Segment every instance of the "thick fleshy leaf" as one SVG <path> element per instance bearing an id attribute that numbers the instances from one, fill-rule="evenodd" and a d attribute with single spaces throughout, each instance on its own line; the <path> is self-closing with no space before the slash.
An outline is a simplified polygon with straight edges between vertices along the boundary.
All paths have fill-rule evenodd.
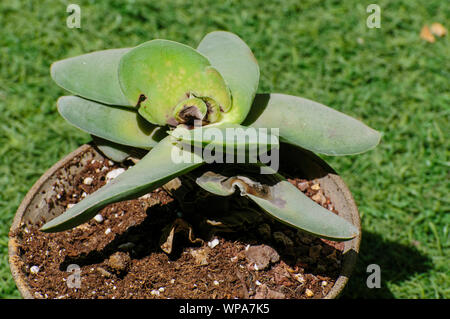
<path id="1" fill-rule="evenodd" d="M 319 103 L 299 97 L 281 94 L 257 94 L 250 113 L 242 124 L 257 128 L 279 128 L 280 140 L 292 144 L 296 145 L 311 151 L 328 155 L 348 155 L 362 153 L 375 147 L 379 142 L 381 137 L 380 133 L 361 122 L 347 115 Z"/>
<path id="2" fill-rule="evenodd" d="M 116 143 L 145 149 L 149 149 L 156 145 L 166 134 L 161 128 L 149 123 L 140 117 L 138 113 L 131 109 L 113 106 L 109 106 L 75 96 L 64 96 L 59 98 L 57 104 L 59 113 L 71 124 L 91 134 L 108 140 Z"/>
<path id="3" fill-rule="evenodd" d="M 189 161 L 177 161 L 173 159 L 173 153 L 179 151 L 184 153 L 171 143 L 170 137 L 166 137 L 134 166 L 130 168 L 110 182 L 92 194 L 89 195 L 80 202 L 61 215 L 46 223 L 40 230 L 47 232 L 54 232 L 66 230 L 72 228 L 85 222 L 92 218 L 99 210 L 109 204 L 116 202 L 139 197 L 165 184 L 175 177 L 183 174 L 201 165 L 202 161 L 194 153 L 186 154 L 180 154 L 180 156 L 186 155 L 192 159 Z"/>
<path id="4" fill-rule="evenodd" d="M 257 129 L 236 124 L 230 123 L 220 123 L 206 126 L 201 126 L 190 130 L 184 127 L 178 127 L 169 133 L 174 139 L 183 143 L 200 147 L 208 146 L 217 150 L 226 151 L 227 148 L 235 150 L 235 149 L 244 150 L 257 149 L 264 153 L 270 150 L 271 148 L 279 146 L 278 136 L 270 134 L 270 130 L 264 129 Z"/>
<path id="5" fill-rule="evenodd" d="M 235 192 L 235 188 L 239 189 L 242 196 L 246 196 L 251 199 L 265 211 L 273 217 L 282 222 L 309 233 L 320 237 L 338 241 L 348 240 L 354 238 L 358 233 L 357 228 L 349 222 L 314 202 L 279 174 L 267 175 L 260 175 L 259 179 L 264 178 L 263 182 L 256 181 L 255 176 L 249 177 L 245 172 L 241 175 L 231 176 L 222 175 L 211 171 L 208 171 L 195 180 L 199 186 L 212 193 L 221 196 L 229 196 Z"/>
<path id="6" fill-rule="evenodd" d="M 205 97 L 213 99 L 225 111 L 231 107 L 231 99 L 230 92 L 220 74 L 210 63 L 207 58 L 191 47 L 172 41 L 157 39 L 141 44 L 123 56 L 119 66 L 119 79 L 121 87 L 130 104 L 139 106 L 139 113 L 150 122 L 159 125 L 164 125 L 173 121 L 174 109 L 184 101 L 194 97 L 200 98 Z M 186 105 L 187 109 L 191 105 Z"/>
<path id="7" fill-rule="evenodd" d="M 104 156 L 113 161 L 119 163 L 124 161 L 130 156 L 130 152 L 127 152 L 125 146 L 119 144 L 113 143 L 107 140 L 99 138 L 92 136 L 94 142 L 97 147 L 102 153 Z"/>
<path id="8" fill-rule="evenodd" d="M 135 157 L 140 158 L 144 156 L 147 151 L 142 149 L 138 149 L 130 146 L 114 143 L 110 141 L 91 135 L 92 138 L 95 145 L 100 151 L 104 156 L 113 161 L 120 163 L 131 157 Z"/>
<path id="9" fill-rule="evenodd" d="M 243 40 L 233 33 L 222 31 L 216 31 L 208 34 L 204 37 L 198 46 L 197 50 L 208 58 L 212 65 L 220 72 L 231 91 L 232 97 L 232 106 L 231 111 L 223 114 L 223 121 L 234 123 L 240 123 L 244 120 L 250 109 L 258 86 L 260 73 L 258 63 L 251 50 Z"/>
<path id="10" fill-rule="evenodd" d="M 95 52 L 58 61 L 52 64 L 51 69 L 51 75 L 53 79 L 58 85 L 74 94 L 81 96 L 85 98 L 107 104 L 113 105 L 130 106 L 121 89 L 118 77 L 118 68 L 121 57 L 132 49 L 130 48 L 124 48 L 122 49 L 113 49 Z"/>

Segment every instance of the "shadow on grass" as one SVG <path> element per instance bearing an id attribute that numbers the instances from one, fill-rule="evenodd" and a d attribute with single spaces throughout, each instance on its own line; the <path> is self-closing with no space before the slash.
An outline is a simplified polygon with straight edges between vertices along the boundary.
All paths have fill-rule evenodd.
<path id="1" fill-rule="evenodd" d="M 386 240 L 378 234 L 363 231 L 361 245 L 358 260 L 352 275 L 340 298 L 394 298 L 394 296 L 386 285 L 387 282 L 398 283 L 407 280 L 414 274 L 426 272 L 432 268 L 432 262 L 430 258 L 423 254 L 413 247 Z M 368 288 L 366 283 L 367 279 L 373 272 L 367 272 L 367 266 L 371 264 L 376 264 L 380 266 L 381 274 L 381 288 Z"/>

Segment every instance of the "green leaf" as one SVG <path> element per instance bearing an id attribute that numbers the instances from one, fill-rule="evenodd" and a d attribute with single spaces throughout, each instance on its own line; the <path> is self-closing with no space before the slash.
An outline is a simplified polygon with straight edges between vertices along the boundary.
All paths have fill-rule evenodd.
<path id="1" fill-rule="evenodd" d="M 160 127 L 150 124 L 140 117 L 134 110 L 125 108 L 109 106 L 74 96 L 64 96 L 59 98 L 57 104 L 59 112 L 68 122 L 84 131 L 115 143 L 146 149 L 154 147 L 166 134 Z"/>
<path id="2" fill-rule="evenodd" d="M 204 37 L 198 46 L 197 50 L 208 58 L 212 66 L 218 70 L 225 80 L 232 94 L 232 106 L 231 111 L 223 114 L 223 121 L 234 123 L 240 123 L 244 120 L 250 109 L 258 86 L 260 73 L 258 64 L 251 50 L 243 40 L 233 33 L 221 31 L 216 31 L 208 34 Z"/>
<path id="3" fill-rule="evenodd" d="M 380 133 L 351 117 L 319 103 L 299 97 L 281 94 L 257 94 L 250 113 L 242 124 L 257 128 L 279 128 L 280 140 L 292 144 L 296 145 L 311 151 L 328 155 L 346 155 L 362 153 L 375 147 L 379 142 L 381 137 Z"/>
<path id="4" fill-rule="evenodd" d="M 270 215 L 276 219 L 286 224 L 314 235 L 332 240 L 339 241 L 349 240 L 357 236 L 358 232 L 357 228 L 343 218 L 322 207 L 313 201 L 280 175 L 275 173 L 271 175 L 249 175 L 247 169 L 240 175 L 231 176 L 229 175 L 224 175 L 209 171 L 200 176 L 196 181 L 199 186 L 212 193 L 221 196 L 228 196 L 234 193 L 236 188 L 239 190 L 242 196 L 246 196 L 251 199 Z M 263 179 L 265 180 L 262 182 L 255 181 Z"/>
<path id="5" fill-rule="evenodd" d="M 241 150 L 247 150 L 256 149 L 265 153 L 274 147 L 278 147 L 279 145 L 278 137 L 270 134 L 270 130 L 257 129 L 249 127 L 245 127 L 238 124 L 228 123 L 220 123 L 206 126 L 201 126 L 190 130 L 184 127 L 179 126 L 175 130 L 168 132 L 174 139 L 183 143 L 200 147 L 209 146 L 217 150 L 226 151 L 226 149 Z"/>
<path id="6" fill-rule="evenodd" d="M 135 105 L 139 104 L 139 113 L 151 123 L 162 125 L 168 124 L 173 116 L 174 108 L 184 100 L 189 99 L 192 95 L 196 97 L 210 97 L 219 104 L 223 110 L 228 110 L 231 105 L 231 99 L 230 92 L 218 71 L 212 67 L 207 58 L 191 47 L 173 41 L 157 39 L 139 45 L 123 56 L 119 66 L 119 79 L 121 87 L 130 104 Z"/>
<path id="7" fill-rule="evenodd" d="M 146 151 L 128 146 L 119 144 L 91 135 L 92 138 L 95 145 L 100 151 L 102 154 L 113 161 L 120 163 L 124 161 L 128 158 L 132 156 L 143 157 L 142 153 Z"/>
<path id="8" fill-rule="evenodd" d="M 51 75 L 53 79 L 58 85 L 72 93 L 83 97 L 89 99 L 103 103 L 113 105 L 130 106 L 130 104 L 123 94 L 119 84 L 118 73 L 118 68 L 121 57 L 132 49 L 130 48 L 124 48 L 122 49 L 113 49 L 95 52 L 58 61 L 52 64 L 51 69 Z"/>
<path id="9" fill-rule="evenodd" d="M 107 205 L 116 202 L 139 197 L 165 184 L 175 177 L 186 173 L 202 164 L 202 160 L 192 153 L 187 154 L 172 144 L 170 137 L 166 137 L 135 165 L 95 192 L 89 195 L 80 202 L 61 215 L 46 223 L 41 229 L 43 232 L 56 232 L 66 230 L 72 228 L 85 222 L 92 218 L 98 211 Z M 183 162 L 174 161 L 172 153 L 179 151 L 185 155 L 191 157 L 191 161 Z"/>

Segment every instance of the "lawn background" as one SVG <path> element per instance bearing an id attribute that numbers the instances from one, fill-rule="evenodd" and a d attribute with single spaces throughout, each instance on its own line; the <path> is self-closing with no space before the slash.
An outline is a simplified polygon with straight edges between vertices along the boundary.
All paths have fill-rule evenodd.
<path id="1" fill-rule="evenodd" d="M 299 0 L 195 1 L 28 1 L 2 0 L 0 7 L 0 298 L 20 298 L 10 273 L 7 258 L 8 232 L 16 209 L 34 182 L 59 159 L 90 139 L 88 135 L 65 123 L 56 110 L 55 102 L 59 96 L 69 94 L 52 82 L 48 68 L 53 61 L 101 49 L 134 46 L 154 38 L 164 38 L 182 42 L 195 47 L 206 33 L 218 29 L 235 32 L 249 44 L 259 62 L 261 70 L 260 92 L 277 92 L 297 95 L 318 101 L 359 119 L 383 133 L 381 144 L 374 150 L 361 155 L 325 158 L 342 176 L 353 193 L 362 217 L 363 235 L 360 257 L 354 274 L 345 290 L 344 298 L 450 298 L 449 241 L 449 102 L 450 54 L 449 35 L 431 44 L 420 39 L 419 34 L 423 25 L 439 22 L 450 28 L 450 2 L 443 0 L 413 1 L 303 1 Z M 368 289 L 366 285 L 366 267 L 373 263 L 381 266 L 382 285 L 381 289 Z M 69 29 L 66 24 L 68 3 L 78 3 L 81 8 L 81 29 Z M 381 28 L 368 29 L 366 6 L 375 2 L 381 7 Z"/>

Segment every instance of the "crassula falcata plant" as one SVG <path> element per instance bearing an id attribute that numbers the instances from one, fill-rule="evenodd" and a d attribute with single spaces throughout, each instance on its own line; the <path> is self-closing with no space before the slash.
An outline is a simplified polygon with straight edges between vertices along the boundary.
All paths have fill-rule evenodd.
<path id="1" fill-rule="evenodd" d="M 199 187 L 218 196 L 228 196 L 238 191 L 251 200 L 272 217 L 291 226 L 317 236 L 338 241 L 349 240 L 358 235 L 358 230 L 352 224 L 311 200 L 279 173 L 259 161 L 240 164 L 222 164 L 221 168 L 208 162 L 196 151 L 181 146 L 194 144 L 201 149 L 213 144 L 225 153 L 241 147 L 266 146 L 266 152 L 289 144 L 317 153 L 329 155 L 347 155 L 361 153 L 373 148 L 379 143 L 380 134 L 359 121 L 324 105 L 304 98 L 282 94 L 257 94 L 260 73 L 258 64 L 250 48 L 236 35 L 228 32 L 216 31 L 206 35 L 196 49 L 173 41 L 157 39 L 146 42 L 133 48 L 113 49 L 95 52 L 55 62 L 51 68 L 51 76 L 57 84 L 75 95 L 61 97 L 57 103 L 60 114 L 71 124 L 91 134 L 104 154 L 116 161 L 123 161 L 130 153 L 129 148 L 138 148 L 148 151 L 143 158 L 115 179 L 88 196 L 59 216 L 46 223 L 40 230 L 47 232 L 67 230 L 87 221 L 108 204 L 141 196 L 165 184 L 178 176 L 186 174 L 203 165 L 206 169 L 195 180 Z M 207 131 L 214 129 L 223 132 L 229 128 L 259 129 L 255 139 L 214 139 Z M 188 154 L 189 161 L 173 161 L 174 147 L 184 156 Z M 266 169 L 264 174 L 250 174 L 253 168 Z M 277 129 L 279 139 L 272 139 L 271 129 Z M 237 174 L 224 174 L 228 167 Z"/>

